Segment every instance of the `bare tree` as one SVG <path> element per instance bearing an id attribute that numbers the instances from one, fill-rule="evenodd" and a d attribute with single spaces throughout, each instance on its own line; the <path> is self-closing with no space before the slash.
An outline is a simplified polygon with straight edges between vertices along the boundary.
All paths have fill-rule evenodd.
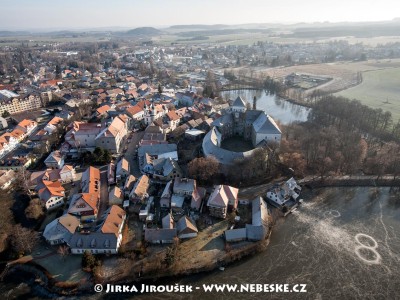
<path id="1" fill-rule="evenodd" d="M 15 177 L 14 185 L 15 189 L 20 191 L 29 196 L 31 200 L 31 196 L 32 194 L 30 188 L 30 172 L 29 172 L 24 168 L 20 168 L 16 173 L 16 179 Z"/>
<path id="2" fill-rule="evenodd" d="M 219 162 L 213 157 L 208 157 L 206 158 L 196 158 L 189 163 L 188 166 L 189 174 L 193 177 L 199 180 L 204 181 L 209 181 L 218 173 L 219 167 Z"/>
<path id="3" fill-rule="evenodd" d="M 69 250 L 68 246 L 64 245 L 60 245 L 58 248 L 57 252 L 63 259 L 65 262 L 65 258 L 69 255 Z"/>
<path id="4" fill-rule="evenodd" d="M 28 218 L 37 220 L 41 218 L 44 214 L 43 207 L 40 199 L 36 198 L 31 200 L 28 207 L 25 209 L 25 213 Z"/>
<path id="5" fill-rule="evenodd" d="M 17 225 L 13 227 L 13 232 L 12 232 L 10 237 L 10 241 L 13 251 L 21 255 L 27 254 L 32 252 L 39 238 L 38 233 L 34 230 L 23 227 L 19 224 L 17 224 Z"/>

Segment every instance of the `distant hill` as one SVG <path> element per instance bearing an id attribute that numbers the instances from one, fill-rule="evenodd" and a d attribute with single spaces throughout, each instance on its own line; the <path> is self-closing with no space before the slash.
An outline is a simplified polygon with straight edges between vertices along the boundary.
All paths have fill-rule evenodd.
<path id="1" fill-rule="evenodd" d="M 140 27 L 138 28 L 137 28 L 130 30 L 126 32 L 126 35 L 157 35 L 163 33 L 163 32 L 153 27 Z"/>
<path id="2" fill-rule="evenodd" d="M 211 29 L 220 29 L 229 27 L 229 25 L 218 24 L 212 25 L 197 24 L 194 24 L 190 25 L 174 25 L 169 27 L 169 29 L 187 30 L 200 29 L 210 30 Z"/>
<path id="3" fill-rule="evenodd" d="M 26 31 L 0 31 L 0 36 L 3 37 L 9 37 L 16 36 L 27 35 L 31 34 L 30 32 Z"/>

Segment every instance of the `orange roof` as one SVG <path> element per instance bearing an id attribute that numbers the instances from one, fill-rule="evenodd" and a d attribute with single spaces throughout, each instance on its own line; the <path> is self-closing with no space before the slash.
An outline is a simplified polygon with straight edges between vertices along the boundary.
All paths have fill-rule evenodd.
<path id="1" fill-rule="evenodd" d="M 8 132 L 4 133 L 4 134 L 0 136 L 0 142 L 6 143 L 8 144 L 11 137 L 15 138 L 16 137 L 12 134 Z"/>
<path id="2" fill-rule="evenodd" d="M 53 119 L 48 122 L 48 124 L 53 125 L 57 125 L 63 121 L 63 119 L 59 117 L 55 116 Z"/>
<path id="3" fill-rule="evenodd" d="M 22 120 L 19 124 L 18 122 L 18 126 L 26 128 L 29 126 L 35 125 L 37 123 L 34 121 L 29 119 L 26 119 Z"/>
<path id="4" fill-rule="evenodd" d="M 131 90 L 126 91 L 126 92 L 125 94 L 133 96 L 135 98 L 139 97 L 138 96 L 138 94 L 136 90 L 131 89 Z"/>
<path id="5" fill-rule="evenodd" d="M 118 117 L 119 118 L 124 122 L 127 123 L 129 119 L 129 117 L 125 114 L 119 114 Z"/>
<path id="6" fill-rule="evenodd" d="M 35 136 L 40 136 L 48 134 L 48 132 L 42 129 L 40 130 L 37 132 L 36 132 Z"/>
<path id="7" fill-rule="evenodd" d="M 130 108 L 126 109 L 126 113 L 127 112 L 133 116 L 136 114 L 137 114 L 143 111 L 143 108 L 139 106 L 139 104 L 136 105 L 132 107 L 128 107 Z"/>
<path id="8" fill-rule="evenodd" d="M 170 120 L 173 121 L 178 120 L 181 118 L 174 112 L 176 111 L 169 111 L 167 114 Z"/>
<path id="9" fill-rule="evenodd" d="M 99 194 L 99 191 L 98 186 L 96 189 L 96 182 L 100 183 L 100 170 L 91 166 L 89 168 L 89 193 L 95 193 Z"/>
<path id="10" fill-rule="evenodd" d="M 55 182 L 43 180 L 43 183 L 52 195 L 59 196 L 64 196 L 64 193 L 65 189 L 64 189 L 59 181 L 53 181 Z"/>
<path id="11" fill-rule="evenodd" d="M 142 175 L 139 180 L 139 182 L 137 182 L 136 187 L 134 192 L 137 196 L 142 197 L 143 197 L 145 193 L 146 193 L 149 186 L 149 177 L 146 175 Z"/>
<path id="12" fill-rule="evenodd" d="M 73 166 L 65 164 L 61 170 L 60 173 L 64 172 L 71 171 L 74 169 Z"/>
<path id="13" fill-rule="evenodd" d="M 113 233 L 118 236 L 120 228 L 122 225 L 123 221 L 126 214 L 124 210 L 116 205 L 112 205 L 106 218 L 101 228 L 101 232 L 104 233 Z"/>
<path id="14" fill-rule="evenodd" d="M 100 107 L 96 110 L 98 114 L 99 113 L 101 115 L 105 113 L 112 108 L 108 105 L 103 105 L 105 106 Z"/>
<path id="15" fill-rule="evenodd" d="M 96 193 L 82 193 L 81 196 L 82 200 L 88 204 L 93 210 L 96 215 L 97 213 L 97 207 L 99 200 L 99 199 Z"/>
<path id="16" fill-rule="evenodd" d="M 143 90 L 143 91 L 147 89 L 148 87 L 148 85 L 146 84 L 141 84 L 138 88 L 138 90 Z"/>
<path id="17" fill-rule="evenodd" d="M 65 214 L 59 218 L 58 222 L 66 228 L 69 232 L 73 234 L 78 226 L 80 225 L 80 222 L 78 218 L 69 214 Z"/>
<path id="18" fill-rule="evenodd" d="M 55 84 L 56 86 L 59 81 L 57 80 L 49 80 L 45 82 L 47 83 L 45 84 L 52 85 L 54 86 Z"/>
<path id="19" fill-rule="evenodd" d="M 19 138 L 23 136 L 24 134 L 25 133 L 21 130 L 16 128 L 17 129 L 14 129 L 11 133 L 14 137 Z"/>
<path id="20" fill-rule="evenodd" d="M 139 101 L 137 104 L 140 108 L 144 109 L 145 104 L 146 105 L 148 106 L 152 103 L 148 100 L 141 100 L 143 101 Z"/>

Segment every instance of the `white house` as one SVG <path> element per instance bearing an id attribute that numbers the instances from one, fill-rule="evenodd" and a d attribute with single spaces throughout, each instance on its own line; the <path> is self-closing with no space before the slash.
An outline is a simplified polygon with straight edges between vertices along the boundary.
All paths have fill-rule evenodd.
<path id="1" fill-rule="evenodd" d="M 16 128 L 21 130 L 22 131 L 27 135 L 25 136 L 29 136 L 36 127 L 37 129 L 38 123 L 35 121 L 27 119 L 25 119 L 19 123 L 18 124 L 16 127 Z"/>
<path id="2" fill-rule="evenodd" d="M 279 186 L 276 186 L 269 190 L 266 195 L 268 199 L 279 206 L 282 206 L 292 199 L 296 200 L 299 196 L 299 192 L 301 191 L 301 187 L 297 185 L 297 184 L 293 177 L 287 181 Z"/>
<path id="3" fill-rule="evenodd" d="M 51 134 L 57 130 L 57 126 L 63 122 L 65 120 L 59 117 L 55 116 L 53 119 L 48 122 L 44 128 L 45 131 L 49 133 L 47 134 Z"/>
<path id="4" fill-rule="evenodd" d="M 63 168 L 64 164 L 64 156 L 61 152 L 57 150 L 50 153 L 48 157 L 46 158 L 44 162 L 47 167 L 48 168 L 59 169 Z"/>
<path id="5" fill-rule="evenodd" d="M 59 174 L 60 174 L 60 178 L 61 182 L 65 183 L 69 182 L 73 182 L 76 178 L 76 172 L 73 166 L 69 165 L 64 165 Z"/>
<path id="6" fill-rule="evenodd" d="M 64 202 L 65 192 L 64 188 L 62 187 L 60 182 L 56 181 L 55 182 L 47 181 L 43 180 L 42 183 L 37 186 L 39 198 L 43 201 L 47 210 L 53 209 L 62 206 Z"/>
<path id="7" fill-rule="evenodd" d="M 127 133 L 127 129 L 128 123 L 126 119 L 122 117 L 118 116 L 119 117 L 115 117 L 108 127 L 104 129 L 96 136 L 95 141 L 95 145 L 102 148 L 106 149 L 113 153 L 119 153 L 121 149 L 120 150 L 121 143 Z"/>

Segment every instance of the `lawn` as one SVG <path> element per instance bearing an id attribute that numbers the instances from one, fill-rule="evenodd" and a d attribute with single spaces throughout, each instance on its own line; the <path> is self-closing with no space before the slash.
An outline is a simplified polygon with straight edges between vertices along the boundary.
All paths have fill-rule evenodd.
<path id="1" fill-rule="evenodd" d="M 390 111 L 396 121 L 400 119 L 400 68 L 390 68 L 392 69 L 387 69 L 363 72 L 363 82 L 359 85 L 342 91 L 336 94 L 352 99 L 357 99 L 369 106 L 375 108 L 381 108 L 386 111 Z"/>

